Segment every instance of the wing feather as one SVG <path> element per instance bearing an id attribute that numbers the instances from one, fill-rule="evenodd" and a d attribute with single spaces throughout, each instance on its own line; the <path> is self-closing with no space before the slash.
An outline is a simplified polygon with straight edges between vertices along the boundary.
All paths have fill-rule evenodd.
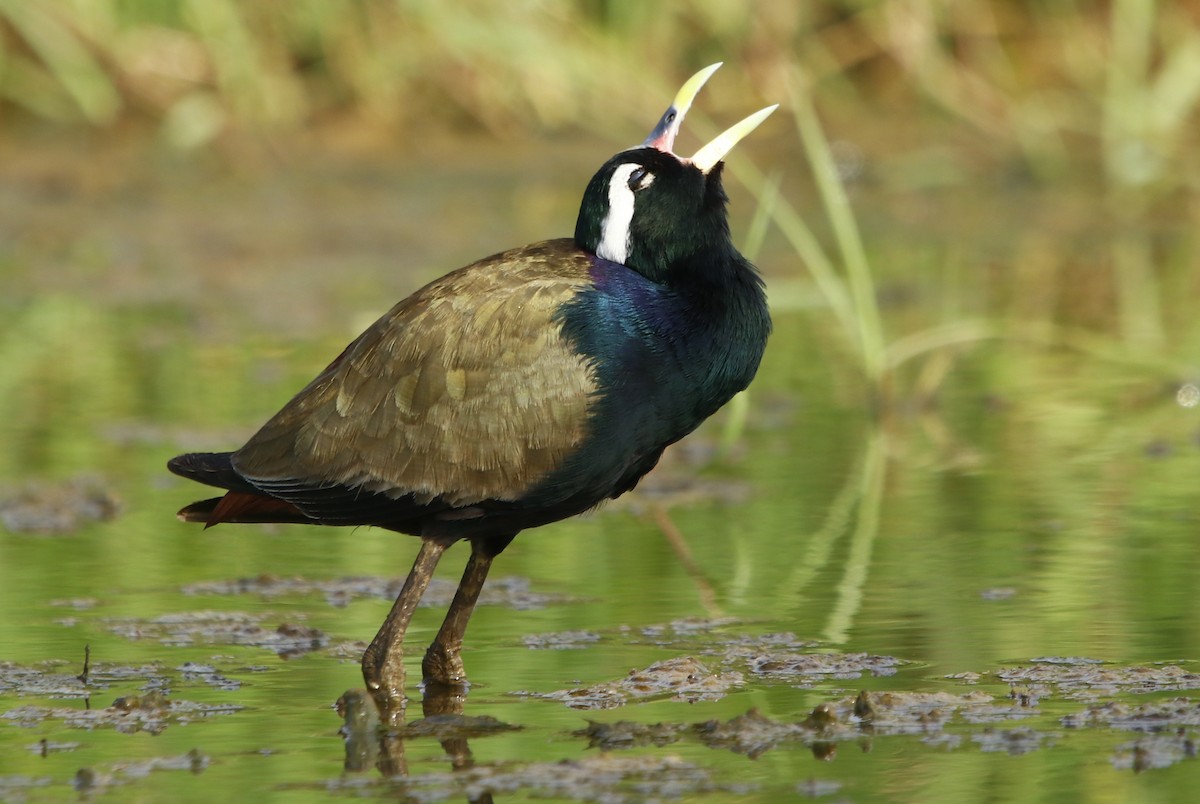
<path id="1" fill-rule="evenodd" d="M 489 500 L 514 501 L 556 467 L 583 441 L 596 390 L 593 365 L 565 339 L 556 312 L 588 284 L 589 258 L 570 241 L 559 239 L 500 254 L 443 277 L 393 307 L 232 456 L 235 469 L 261 488 L 285 499 L 302 496 L 303 490 L 338 485 L 426 503 L 435 499 L 457 508 Z"/>

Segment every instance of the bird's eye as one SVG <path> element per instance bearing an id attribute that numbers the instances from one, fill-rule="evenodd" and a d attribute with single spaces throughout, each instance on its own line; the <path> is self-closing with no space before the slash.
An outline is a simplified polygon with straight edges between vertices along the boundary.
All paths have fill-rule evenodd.
<path id="1" fill-rule="evenodd" d="M 628 180 L 628 185 L 631 190 L 636 191 L 643 189 L 649 186 L 653 181 L 654 176 L 644 167 L 638 166 L 630 174 Z"/>

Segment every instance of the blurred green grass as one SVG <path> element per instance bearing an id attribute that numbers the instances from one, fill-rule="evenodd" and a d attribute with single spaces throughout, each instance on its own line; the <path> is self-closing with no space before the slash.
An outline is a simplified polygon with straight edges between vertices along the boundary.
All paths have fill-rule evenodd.
<path id="1" fill-rule="evenodd" d="M 1200 35 L 1195 12 L 1186 4 L 1115 0 L 1111 4 L 920 0 L 765 3 L 735 6 L 716 0 L 682 0 L 667 7 L 625 0 L 437 3 L 429 0 L 296 0 L 247 3 L 225 0 L 0 0 L 0 92 L 7 106 L 38 117 L 103 127 L 134 119 L 161 125 L 182 144 L 202 144 L 228 130 L 266 128 L 285 131 L 338 118 L 384 127 L 483 128 L 505 134 L 591 124 L 595 111 L 642 101 L 648 81 L 670 90 L 697 65 L 721 58 L 739 66 L 706 91 L 706 109 L 739 102 L 746 93 L 782 98 L 790 73 L 797 70 L 865 111 L 901 107 L 916 115 L 938 110 L 993 138 L 1008 138 L 1042 175 L 1055 176 L 1081 139 L 1103 148 L 1109 172 L 1130 184 L 1172 180 L 1164 159 L 1184 148 L 1200 90 Z"/>

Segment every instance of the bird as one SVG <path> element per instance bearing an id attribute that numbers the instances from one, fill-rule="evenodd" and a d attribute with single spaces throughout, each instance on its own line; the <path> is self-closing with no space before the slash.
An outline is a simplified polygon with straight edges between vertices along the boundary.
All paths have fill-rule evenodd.
<path id="1" fill-rule="evenodd" d="M 629 491 L 656 465 L 665 448 L 686 436 L 753 380 L 772 327 L 761 275 L 732 243 L 722 173 L 726 154 L 778 107 L 768 106 L 725 131 L 688 158 L 674 153 L 674 142 L 692 101 L 720 63 L 702 69 L 685 83 L 644 142 L 607 159 L 585 187 L 573 237 L 548 240 L 498 253 L 440 277 L 395 305 L 349 345 L 240 448 L 229 452 L 182 454 L 167 462 L 175 475 L 224 490 L 224 494 L 180 509 L 178 518 L 210 527 L 223 523 L 297 523 L 330 526 L 372 526 L 419 537 L 421 546 L 396 601 L 361 659 L 364 682 L 382 712 L 404 702 L 403 635 L 444 551 L 459 540 L 472 550 L 443 624 L 421 660 L 424 688 L 461 689 L 468 685 L 460 651 L 468 622 L 493 561 L 520 532 L 580 514 Z"/>

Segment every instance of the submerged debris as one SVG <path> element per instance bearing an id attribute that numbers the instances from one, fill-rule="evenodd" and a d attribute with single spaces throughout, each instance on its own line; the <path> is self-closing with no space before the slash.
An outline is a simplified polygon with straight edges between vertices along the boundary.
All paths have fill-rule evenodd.
<path id="1" fill-rule="evenodd" d="M 869 693 L 864 691 L 852 699 L 844 699 L 836 705 L 843 719 L 853 719 L 869 727 L 872 734 L 926 734 L 940 730 L 955 717 L 972 724 L 986 724 L 1029 717 L 1034 713 L 1030 709 L 1011 704 L 998 706 L 992 696 L 982 692 L 976 692 L 960 695 L 943 692 L 879 692 Z"/>
<path id="2" fill-rule="evenodd" d="M 639 629 L 640 633 L 657 645 L 678 645 L 682 644 L 699 647 L 704 647 L 711 642 L 711 635 L 713 631 L 730 626 L 737 625 L 742 621 L 731 617 L 715 617 L 711 618 L 685 617 L 666 623 L 644 626 Z M 757 643 L 772 637 L 752 637 L 741 634 L 732 634 L 726 639 L 722 639 L 721 643 L 725 645 L 739 644 L 751 641 Z M 704 644 L 697 643 L 697 637 L 704 637 Z M 781 635 L 795 640 L 794 634 Z"/>
<path id="3" fill-rule="evenodd" d="M 795 790 L 799 795 L 810 798 L 816 798 L 834 794 L 841 790 L 842 786 L 840 782 L 832 780 L 821 780 L 811 778 L 798 784 Z"/>
<path id="4" fill-rule="evenodd" d="M 397 597 L 405 579 L 368 576 L 316 580 L 298 576 L 284 577 L 265 574 L 257 576 L 223 581 L 207 581 L 184 586 L 181 591 L 188 596 L 254 594 L 269 598 L 292 595 L 322 594 L 330 605 L 341 608 L 356 599 L 375 598 L 392 601 Z M 478 605 L 498 605 L 517 610 L 537 610 L 553 604 L 572 602 L 570 597 L 532 591 L 529 578 L 510 576 L 489 581 L 480 595 Z M 423 607 L 443 607 L 449 604 L 457 590 L 457 583 L 435 577 L 430 583 L 419 605 Z"/>
<path id="5" fill-rule="evenodd" d="M 1014 597 L 1018 594 L 1017 589 L 1013 587 L 992 587 L 980 591 L 980 598 L 986 601 L 997 601 L 1008 600 Z"/>
<path id="6" fill-rule="evenodd" d="M 149 620 L 133 619 L 107 620 L 110 630 L 117 635 L 136 640 L 151 639 L 173 647 L 198 643 L 240 645 L 266 648 L 285 658 L 295 657 L 324 647 L 330 643 L 329 636 L 317 629 L 287 621 L 272 629 L 260 626 L 263 616 L 237 612 L 198 611 L 165 615 Z"/>
<path id="7" fill-rule="evenodd" d="M 49 787 L 54 781 L 48 777 L 33 777 L 21 775 L 0 775 L 0 800 L 9 801 L 24 801 L 27 793 L 33 789 Z"/>
<path id="8" fill-rule="evenodd" d="M 162 693 L 152 692 L 139 696 L 127 696 L 116 699 L 109 707 L 102 709 L 86 709 L 55 707 L 25 706 L 14 708 L 0 715 L 0 719 L 6 720 L 23 727 L 32 727 L 50 720 L 62 720 L 65 727 L 86 729 L 111 728 L 124 733 L 147 732 L 153 734 L 161 733 L 170 724 L 184 724 L 216 715 L 233 713 L 244 708 L 233 704 L 217 705 L 170 699 Z"/>
<path id="9" fill-rule="evenodd" d="M 1003 752 L 1014 756 L 1029 753 L 1042 747 L 1044 742 L 1051 742 L 1058 736 L 1030 729 L 1022 728 L 1003 730 L 997 730 L 989 727 L 978 733 L 971 735 L 971 740 L 980 746 L 980 750 L 987 752 Z"/>
<path id="10" fill-rule="evenodd" d="M 1186 759 L 1194 759 L 1197 755 L 1197 743 L 1195 737 L 1181 733 L 1174 734 L 1156 734 L 1143 737 L 1133 742 L 1117 746 L 1116 751 L 1111 760 L 1114 767 L 1121 769 L 1128 769 L 1137 772 L 1168 767 Z"/>
<path id="11" fill-rule="evenodd" d="M 624 678 L 617 681 L 586 687 L 534 695 L 537 697 L 559 701 L 574 709 L 607 709 L 622 706 L 631 699 L 670 696 L 674 699 L 689 702 L 721 699 L 732 689 L 745 683 L 743 676 L 738 672 L 714 673 L 690 655 L 658 662 L 642 670 L 633 670 Z"/>
<path id="12" fill-rule="evenodd" d="M 1200 703 L 1185 696 L 1136 706 L 1118 701 L 1112 701 L 1086 707 L 1082 712 L 1066 716 L 1061 719 L 1062 724 L 1069 728 L 1081 728 L 1089 726 L 1101 726 L 1123 730 L 1153 733 L 1186 727 L 1200 727 Z"/>
<path id="13" fill-rule="evenodd" d="M 1150 666 L 1111 666 L 1093 659 L 1075 658 L 1044 658 L 1035 660 L 1031 666 L 1008 668 L 996 672 L 995 676 L 1003 681 L 1028 688 L 1029 694 L 1040 697 L 1050 693 L 1051 687 L 1057 695 L 1070 699 L 1092 699 L 1124 693 L 1200 689 L 1200 674 L 1191 672 L 1173 664 Z"/>
<path id="14" fill-rule="evenodd" d="M 326 782 L 315 785 L 288 785 L 283 789 L 317 789 L 324 794 L 333 791 L 361 793 L 366 789 L 385 789 L 397 796 L 416 801 L 483 800 L 488 794 L 496 796 L 519 794 L 525 797 L 541 799 L 602 801 L 614 804 L 661 799 L 688 799 L 707 794 L 726 792 L 743 793 L 753 789 L 752 785 L 722 786 L 713 781 L 709 771 L 674 756 L 601 754 L 582 759 L 514 765 L 478 765 L 453 771 L 380 779 L 349 775 L 335 782 Z"/>
<path id="15" fill-rule="evenodd" d="M 723 748 L 755 759 L 781 743 L 791 741 L 801 741 L 809 744 L 830 742 L 842 739 L 851 739 L 859 735 L 857 731 L 840 723 L 835 710 L 829 704 L 820 704 L 803 722 L 791 723 L 776 721 L 753 709 L 726 722 L 711 721 L 698 725 L 695 730 L 705 744 L 711 748 Z"/>
<path id="16" fill-rule="evenodd" d="M 728 750 L 756 758 L 782 743 L 798 741 L 811 745 L 858 737 L 862 733 L 851 724 L 842 724 L 834 706 L 826 703 L 817 706 L 802 722 L 780 722 L 764 715 L 756 708 L 725 721 L 711 720 L 693 724 L 681 723 L 643 724 L 623 721 L 607 724 L 589 721 L 588 727 L 572 734 L 589 739 L 589 748 L 609 750 L 639 747 L 649 745 L 662 746 L 676 741 L 687 735 L 695 735 L 710 748 Z"/>
<path id="17" fill-rule="evenodd" d="M 392 731 L 393 736 L 408 739 L 422 737 L 432 737 L 440 741 L 481 737 L 503 732 L 519 730 L 523 727 L 508 724 L 490 716 L 471 716 L 447 713 L 448 714 L 433 715 L 409 722 Z"/>
<path id="18" fill-rule="evenodd" d="M 76 674 L 54 672 L 47 668 L 24 667 L 10 662 L 0 662 L 0 693 L 14 692 L 19 695 L 35 695 L 41 697 L 66 698 L 85 698 L 90 693 Z M 103 684 L 95 686 L 103 689 Z"/>
<path id="19" fill-rule="evenodd" d="M 697 636 L 706 636 L 716 629 L 737 624 L 738 620 L 726 617 L 718 618 L 708 618 L 691 617 L 678 619 L 667 623 L 645 626 L 639 629 L 641 634 L 657 645 L 686 644 L 695 644 Z"/>
<path id="20" fill-rule="evenodd" d="M 764 652 L 747 658 L 750 671 L 757 675 L 775 678 L 785 678 L 794 676 L 842 679 L 856 679 L 867 673 L 877 677 L 894 675 L 897 667 L 906 663 L 902 660 L 887 656 L 880 656 L 863 653 L 839 653 L 827 652 L 803 654 Z"/>
<path id="21" fill-rule="evenodd" d="M 27 746 L 27 750 L 40 756 L 45 757 L 52 753 L 69 752 L 74 751 L 81 747 L 81 743 L 74 741 L 54 741 L 44 738 L 38 742 Z"/>
<path id="22" fill-rule="evenodd" d="M 525 635 L 522 642 L 531 649 L 552 649 L 557 650 L 582 649 L 601 640 L 601 636 L 597 632 L 582 630 L 573 630 L 554 633 Z"/>
<path id="23" fill-rule="evenodd" d="M 53 600 L 49 601 L 49 605 L 53 607 L 63 607 L 73 609 L 77 611 L 88 610 L 95 608 L 99 602 L 96 598 L 86 597 L 80 598 Z"/>
<path id="24" fill-rule="evenodd" d="M 86 676 L 69 672 L 59 672 L 54 669 L 66 665 L 62 662 L 46 663 L 40 666 L 28 667 L 9 662 L 0 662 L 0 693 L 14 693 L 20 696 L 34 696 L 44 698 L 79 699 L 87 698 L 96 692 L 108 689 L 115 684 L 123 684 L 131 681 L 140 682 L 147 688 L 163 688 L 168 684 L 161 667 L 152 664 L 138 667 L 103 664 L 94 664 L 89 667 Z"/>
<path id="25" fill-rule="evenodd" d="M 1068 657 L 1046 656 L 1044 657 L 1037 657 L 1030 659 L 1030 663 L 1039 664 L 1076 665 L 1101 665 L 1106 663 L 1102 660 L 1089 657 Z"/>
<path id="26" fill-rule="evenodd" d="M 110 520 L 119 512 L 119 503 L 114 493 L 95 478 L 76 478 L 59 484 L 50 483 L 31 485 L 16 490 L 10 489 L 0 492 L 0 526 L 11 532 L 50 535 L 73 532 L 88 524 Z"/>
<path id="27" fill-rule="evenodd" d="M 691 727 L 681 723 L 665 723 L 645 724 L 627 721 L 619 721 L 612 723 L 602 723 L 589 720 L 587 727 L 573 732 L 573 736 L 586 737 L 589 742 L 588 747 L 607 751 L 612 750 L 648 746 L 663 746 L 679 740 L 680 734 Z"/>
<path id="28" fill-rule="evenodd" d="M 185 681 L 199 680 L 208 685 L 222 690 L 231 691 L 240 689 L 242 685 L 241 681 L 229 678 L 223 675 L 212 666 L 191 662 L 187 662 L 176 668 L 181 674 L 181 679 Z"/>
<path id="29" fill-rule="evenodd" d="M 209 765 L 211 761 L 208 756 L 193 748 L 189 753 L 176 757 L 154 758 L 133 762 L 119 763 L 106 770 L 98 770 L 91 768 L 79 769 L 72 781 L 72 786 L 82 795 L 89 794 L 146 777 L 152 772 L 167 770 L 182 770 L 197 774 L 203 772 Z"/>
<path id="30" fill-rule="evenodd" d="M 758 676 L 807 683 L 824 678 L 847 679 L 859 678 L 866 673 L 876 676 L 890 676 L 908 662 L 898 658 L 860 653 L 843 653 L 825 650 L 802 652 L 814 648 L 818 643 L 801 639 L 789 632 L 750 635 L 734 631 L 728 635 L 711 632 L 740 622 L 731 618 L 677 620 L 665 625 L 650 626 L 642 629 L 644 635 L 653 639 L 656 645 L 678 647 L 699 652 L 722 667 L 743 667 Z"/>
<path id="31" fill-rule="evenodd" d="M 763 715 L 755 708 L 746 713 L 735 717 L 726 722 L 712 721 L 699 725 L 696 730 L 701 740 L 710 748 L 722 748 L 753 758 L 757 758 L 781 742 L 802 739 L 813 733 L 801 723 L 786 723 L 773 720 Z"/>

